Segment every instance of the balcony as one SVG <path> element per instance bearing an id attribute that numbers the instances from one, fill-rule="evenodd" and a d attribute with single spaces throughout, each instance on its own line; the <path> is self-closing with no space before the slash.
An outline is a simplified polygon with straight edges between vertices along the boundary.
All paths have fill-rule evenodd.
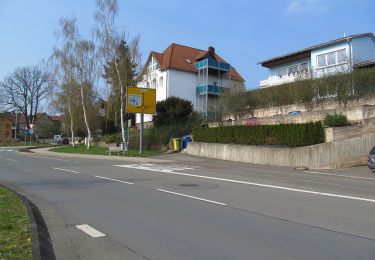
<path id="1" fill-rule="evenodd" d="M 219 69 L 225 71 L 230 71 L 230 64 L 223 62 L 219 62 L 213 59 L 207 59 L 194 63 L 194 66 L 198 69 L 204 68 Z"/>
<path id="2" fill-rule="evenodd" d="M 196 94 L 199 95 L 208 94 L 219 95 L 224 93 L 224 87 L 222 87 L 211 85 L 204 85 L 196 87 Z"/>

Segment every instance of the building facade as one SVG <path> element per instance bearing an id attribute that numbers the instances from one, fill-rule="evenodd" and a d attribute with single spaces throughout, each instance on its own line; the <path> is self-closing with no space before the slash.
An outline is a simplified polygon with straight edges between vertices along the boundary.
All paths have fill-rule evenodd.
<path id="1" fill-rule="evenodd" d="M 263 67 L 268 68 L 269 75 L 267 79 L 260 81 L 260 88 L 273 86 L 291 82 L 301 79 L 331 75 L 341 72 L 349 72 L 355 68 L 359 68 L 363 66 L 370 66 L 375 64 L 375 38 L 373 33 L 366 33 L 347 36 L 300 50 L 259 62 Z"/>
<path id="2" fill-rule="evenodd" d="M 11 141 L 12 137 L 12 120 L 10 116 L 6 113 L 2 113 L 4 114 L 0 114 L 0 142 L 4 142 Z"/>
<path id="3" fill-rule="evenodd" d="M 194 48 L 173 43 L 161 53 L 155 52 L 150 53 L 139 79 L 137 87 L 148 88 L 156 88 L 156 101 L 162 101 L 169 97 L 174 96 L 186 99 L 192 102 L 194 109 L 209 118 L 214 113 L 219 110 L 219 100 L 222 95 L 235 84 L 244 84 L 244 80 L 236 70 L 216 53 L 214 47 L 209 47 L 206 51 Z M 145 121 L 152 121 L 152 115 L 145 115 Z M 140 121 L 137 115 L 137 123 Z"/>

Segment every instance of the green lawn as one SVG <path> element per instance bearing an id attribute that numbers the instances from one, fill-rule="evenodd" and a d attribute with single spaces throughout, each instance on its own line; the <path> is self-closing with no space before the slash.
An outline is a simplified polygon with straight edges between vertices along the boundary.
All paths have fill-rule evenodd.
<path id="1" fill-rule="evenodd" d="M 0 259 L 32 259 L 31 229 L 25 206 L 16 194 L 5 188 L 0 186 Z"/>
<path id="2" fill-rule="evenodd" d="M 65 146 L 53 148 L 49 149 L 50 151 L 62 153 L 82 154 L 99 155 L 108 155 L 108 148 L 98 147 L 94 146 L 89 149 L 85 148 L 87 147 L 83 145 L 78 145 L 74 147 L 70 146 Z M 141 156 L 146 157 L 150 156 L 154 156 L 162 154 L 162 152 L 160 151 L 144 151 L 143 155 L 139 155 L 139 151 L 135 150 L 130 150 L 128 156 L 132 157 Z M 112 153 L 112 156 L 117 156 L 117 153 Z"/>

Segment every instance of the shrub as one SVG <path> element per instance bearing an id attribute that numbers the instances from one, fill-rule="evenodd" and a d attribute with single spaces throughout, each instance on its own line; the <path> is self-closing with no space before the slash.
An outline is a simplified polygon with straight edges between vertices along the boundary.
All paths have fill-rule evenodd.
<path id="1" fill-rule="evenodd" d="M 327 114 L 324 120 L 324 124 L 325 126 L 334 127 L 346 126 L 349 125 L 349 122 L 346 116 L 346 115 L 339 113 L 341 114 L 337 114 L 336 113 L 332 114 Z"/>
<path id="2" fill-rule="evenodd" d="M 109 144 L 110 143 L 116 143 L 118 144 L 122 142 L 122 139 L 121 134 L 112 134 L 104 136 L 105 143 Z"/>
<path id="3" fill-rule="evenodd" d="M 250 145 L 271 145 L 293 147 L 307 146 L 324 142 L 324 130 L 321 122 L 309 122 L 311 123 L 299 124 L 262 125 L 248 126 L 225 126 L 214 128 L 207 128 L 197 127 L 193 129 L 193 135 L 194 141 L 200 142 L 233 144 Z"/>

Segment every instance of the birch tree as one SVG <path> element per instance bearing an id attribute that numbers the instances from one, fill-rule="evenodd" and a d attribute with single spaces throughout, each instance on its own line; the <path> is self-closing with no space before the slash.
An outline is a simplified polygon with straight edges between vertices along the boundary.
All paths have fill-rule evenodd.
<path id="1" fill-rule="evenodd" d="M 88 136 L 87 137 L 87 149 L 89 149 L 92 136 L 87 114 L 88 114 L 86 107 L 86 98 L 84 89 L 90 89 L 95 81 L 96 73 L 96 63 L 95 46 L 93 42 L 88 40 L 84 40 L 78 39 L 75 43 L 75 51 L 74 56 L 76 60 L 75 65 L 77 69 L 77 76 L 78 84 L 80 88 L 80 92 L 81 102 L 84 119 L 85 124 Z"/>
<path id="2" fill-rule="evenodd" d="M 128 140 L 126 140 L 125 129 L 126 129 L 124 117 L 127 98 L 126 100 L 127 87 L 133 82 L 134 70 L 137 58 L 140 56 L 138 47 L 139 37 L 135 38 L 130 45 L 130 48 L 125 44 L 127 50 L 126 55 L 121 57 L 121 55 L 118 51 L 120 50 L 122 43 L 125 43 L 125 33 L 123 32 L 119 32 L 115 26 L 115 19 L 118 13 L 118 7 L 117 0 L 97 0 L 97 11 L 94 16 L 97 24 L 94 33 L 97 39 L 100 43 L 99 51 L 104 61 L 113 63 L 112 69 L 114 70 L 115 74 L 111 76 L 112 78 L 112 87 L 117 87 L 113 83 L 116 82 L 119 89 L 120 117 L 121 132 L 123 144 Z"/>
<path id="3" fill-rule="evenodd" d="M 70 120 L 70 128 L 72 144 L 73 148 L 75 146 L 74 141 L 74 128 L 73 107 L 73 103 L 75 99 L 75 93 L 74 88 L 78 86 L 75 83 L 74 72 L 75 68 L 74 61 L 74 54 L 75 40 L 77 37 L 78 32 L 76 26 L 76 18 L 61 18 L 59 22 L 62 29 L 56 33 L 57 37 L 62 38 L 61 49 L 55 47 L 51 58 L 55 63 L 55 72 L 60 81 L 61 91 L 59 97 L 60 103 L 59 101 L 60 106 L 65 106 L 63 110 L 67 110 Z"/>

